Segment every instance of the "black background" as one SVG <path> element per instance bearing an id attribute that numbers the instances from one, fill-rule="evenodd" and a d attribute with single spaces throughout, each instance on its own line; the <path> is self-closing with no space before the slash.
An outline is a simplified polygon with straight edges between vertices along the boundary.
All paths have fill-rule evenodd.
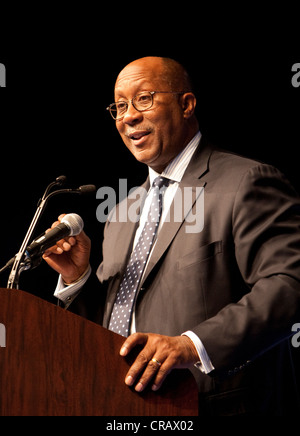
<path id="1" fill-rule="evenodd" d="M 274 15 L 274 8 L 264 15 L 262 11 L 234 10 L 234 18 L 229 10 L 217 10 L 212 16 L 181 5 L 176 17 L 169 10 L 163 15 L 158 6 L 139 11 L 121 10 L 115 4 L 111 11 L 106 7 L 105 11 L 80 6 L 69 9 L 29 10 L 25 8 L 2 14 L 0 20 L 0 62 L 5 64 L 7 72 L 7 88 L 0 88 L 0 128 L 1 160 L 0 173 L 1 193 L 0 262 L 1 266 L 18 251 L 36 209 L 37 202 L 48 184 L 61 174 L 68 176 L 66 187 L 75 187 L 85 184 L 95 184 L 97 188 L 108 186 L 118 189 L 119 179 L 126 178 L 130 188 L 144 182 L 148 169 L 135 161 L 123 144 L 115 129 L 114 123 L 105 109 L 113 100 L 113 87 L 118 72 L 129 62 L 139 57 L 151 55 L 173 57 L 184 64 L 192 76 L 198 101 L 197 111 L 201 132 L 221 147 L 274 164 L 285 173 L 298 191 L 300 191 L 299 162 L 299 150 L 300 89 L 292 86 L 292 65 L 300 60 L 296 25 L 293 21 L 294 12 L 290 10 L 287 16 L 280 10 Z M 77 212 L 84 218 L 86 231 L 93 240 L 92 266 L 96 267 L 101 260 L 101 247 L 103 224 L 96 220 L 96 209 L 100 201 L 93 197 L 85 198 L 62 195 L 50 201 L 35 234 L 43 233 L 60 213 Z M 21 276 L 21 288 L 51 301 L 57 277 L 44 263 L 40 267 Z M 0 286 L 6 287 L 7 273 L 0 276 Z M 294 349 L 295 358 L 299 360 L 299 349 Z"/>

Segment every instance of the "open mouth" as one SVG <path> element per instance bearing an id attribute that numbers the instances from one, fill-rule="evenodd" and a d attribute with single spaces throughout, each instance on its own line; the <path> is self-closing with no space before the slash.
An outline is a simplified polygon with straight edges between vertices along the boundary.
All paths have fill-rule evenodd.
<path id="1" fill-rule="evenodd" d="M 151 132 L 152 131 L 146 130 L 143 130 L 139 131 L 135 131 L 131 133 L 128 133 L 126 136 L 131 139 L 134 143 L 138 145 L 139 144 L 143 143 L 146 138 Z"/>

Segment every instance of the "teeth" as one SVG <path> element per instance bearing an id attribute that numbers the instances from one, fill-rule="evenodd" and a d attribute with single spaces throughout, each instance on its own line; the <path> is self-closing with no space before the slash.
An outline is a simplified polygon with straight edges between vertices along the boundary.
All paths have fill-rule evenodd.
<path id="1" fill-rule="evenodd" d="M 145 135 L 142 133 L 138 133 L 140 134 L 136 134 L 132 135 L 132 138 L 135 139 L 139 139 L 143 136 Z"/>
<path id="2" fill-rule="evenodd" d="M 148 134 L 147 132 L 137 132 L 133 134 L 130 134 L 129 136 L 130 138 L 136 140 L 137 140 Z"/>

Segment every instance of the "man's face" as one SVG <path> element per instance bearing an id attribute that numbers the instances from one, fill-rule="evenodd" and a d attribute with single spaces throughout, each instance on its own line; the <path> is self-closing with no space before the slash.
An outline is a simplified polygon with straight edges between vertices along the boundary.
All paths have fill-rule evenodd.
<path id="1" fill-rule="evenodd" d="M 158 172 L 162 172 L 168 164 L 187 144 L 191 138 L 188 138 L 188 133 L 185 120 L 183 102 L 185 97 L 172 94 L 155 94 L 153 97 L 153 106 L 149 109 L 143 112 L 137 111 L 130 102 L 128 110 L 125 114 L 124 118 L 116 122 L 116 126 L 125 144 L 138 161 L 146 164 Z M 160 61 L 156 59 L 140 59 L 124 68 L 118 77 L 115 88 L 115 102 L 124 101 L 129 102 L 139 93 L 145 91 L 182 91 L 179 89 L 171 89 L 169 84 L 165 81 L 162 75 L 162 65 Z"/>

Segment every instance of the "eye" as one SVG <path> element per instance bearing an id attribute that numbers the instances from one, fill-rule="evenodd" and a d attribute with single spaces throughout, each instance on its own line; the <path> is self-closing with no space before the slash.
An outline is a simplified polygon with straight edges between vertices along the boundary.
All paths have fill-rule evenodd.
<path id="1" fill-rule="evenodd" d="M 151 94 L 147 93 L 141 93 L 136 96 L 134 100 L 135 100 L 135 104 L 142 108 L 147 107 L 152 104 L 152 98 Z"/>
<path id="2" fill-rule="evenodd" d="M 122 113 L 126 112 L 127 108 L 127 103 L 125 102 L 118 102 L 114 105 L 116 105 L 116 109 L 118 114 L 122 114 Z"/>

